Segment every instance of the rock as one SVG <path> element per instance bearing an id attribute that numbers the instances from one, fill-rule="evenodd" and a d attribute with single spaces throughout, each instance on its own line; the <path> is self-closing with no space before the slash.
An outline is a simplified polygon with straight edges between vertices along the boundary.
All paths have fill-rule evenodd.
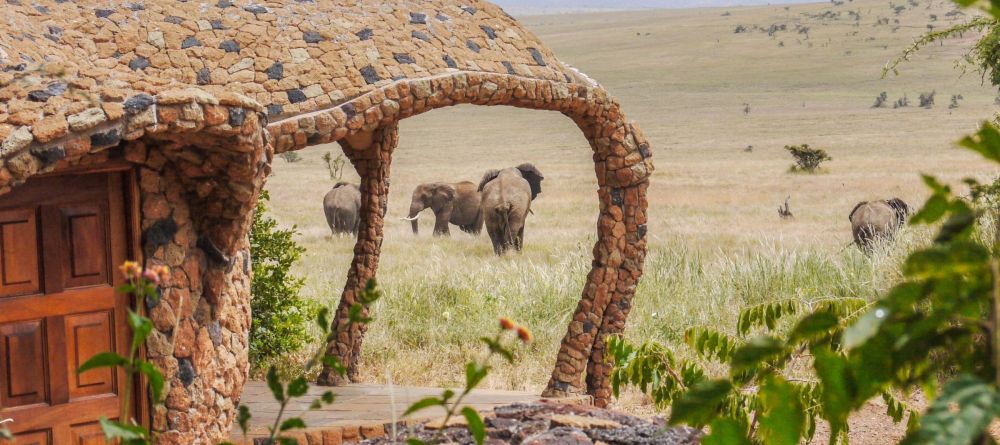
<path id="1" fill-rule="evenodd" d="M 5 157 L 26 147 L 31 143 L 34 138 L 31 132 L 30 127 L 22 126 L 13 131 L 4 141 L 0 149 L 0 157 Z"/>
<path id="2" fill-rule="evenodd" d="M 93 128 L 106 121 L 106 116 L 103 110 L 98 107 L 94 107 L 86 109 L 82 112 L 67 117 L 67 119 L 70 129 L 76 132 L 84 131 Z"/>
<path id="3" fill-rule="evenodd" d="M 547 445 L 551 444 L 568 445 L 590 445 L 594 443 L 583 431 L 573 428 L 560 427 L 526 438 L 520 445 Z"/>
<path id="4" fill-rule="evenodd" d="M 620 423 L 610 420 L 591 417 L 587 417 L 569 414 L 570 415 L 553 415 L 550 419 L 553 425 L 577 428 L 582 429 L 596 429 L 620 428 L 623 426 Z"/>

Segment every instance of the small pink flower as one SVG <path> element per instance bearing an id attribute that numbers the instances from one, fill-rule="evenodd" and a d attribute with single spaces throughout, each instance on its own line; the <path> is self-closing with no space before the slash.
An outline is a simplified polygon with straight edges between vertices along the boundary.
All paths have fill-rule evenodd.
<path id="1" fill-rule="evenodd" d="M 168 266 L 161 265 L 159 266 L 154 266 L 151 270 L 159 277 L 159 283 L 163 284 L 167 284 L 170 280 L 171 276 L 171 272 Z"/>
<path id="2" fill-rule="evenodd" d="M 143 272 L 142 277 L 153 284 L 158 285 L 160 284 L 160 277 L 153 269 L 148 269 Z"/>
<path id="3" fill-rule="evenodd" d="M 125 278 L 129 280 L 133 280 L 141 275 L 141 267 L 137 262 L 133 261 L 125 261 L 119 268 L 119 269 L 125 277 Z"/>

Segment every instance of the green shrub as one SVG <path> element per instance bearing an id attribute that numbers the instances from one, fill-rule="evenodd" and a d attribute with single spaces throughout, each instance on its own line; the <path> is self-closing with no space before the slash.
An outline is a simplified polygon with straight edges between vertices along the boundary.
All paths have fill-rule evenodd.
<path id="1" fill-rule="evenodd" d="M 800 172 L 812 173 L 816 171 L 823 162 L 833 160 L 824 150 L 810 147 L 807 143 L 801 145 L 785 146 L 785 149 L 790 152 L 794 159 L 796 164 L 791 167 L 792 172 Z"/>
<path id="2" fill-rule="evenodd" d="M 279 229 L 275 220 L 269 216 L 266 204 L 269 198 L 265 190 L 261 195 L 260 201 L 254 214 L 250 237 L 253 274 L 251 289 L 252 325 L 250 335 L 250 363 L 254 373 L 267 368 L 268 363 L 287 354 L 298 351 L 312 339 L 309 330 L 319 308 L 318 304 L 302 297 L 300 293 L 304 283 L 303 279 L 291 273 L 291 269 L 305 250 L 294 241 L 295 227 L 288 229 Z"/>

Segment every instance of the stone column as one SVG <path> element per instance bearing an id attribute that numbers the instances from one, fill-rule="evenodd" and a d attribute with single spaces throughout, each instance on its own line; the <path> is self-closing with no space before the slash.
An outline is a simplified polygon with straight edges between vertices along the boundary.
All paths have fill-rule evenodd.
<path id="1" fill-rule="evenodd" d="M 348 278 L 332 326 L 332 335 L 328 340 L 327 353 L 337 357 L 348 369 L 346 379 L 329 367 L 324 368 L 317 380 L 317 384 L 331 386 L 341 385 L 355 380 L 357 375 L 357 362 L 366 328 L 365 324 L 352 324 L 349 320 L 349 310 L 353 304 L 358 303 L 357 294 L 376 273 L 383 236 L 384 215 L 387 204 L 391 156 L 398 141 L 398 125 L 394 122 L 368 133 L 360 133 L 341 142 L 345 153 L 361 177 L 362 210 L 360 226 L 351 266 L 348 272 Z M 366 307 L 363 315 L 367 315 Z"/>

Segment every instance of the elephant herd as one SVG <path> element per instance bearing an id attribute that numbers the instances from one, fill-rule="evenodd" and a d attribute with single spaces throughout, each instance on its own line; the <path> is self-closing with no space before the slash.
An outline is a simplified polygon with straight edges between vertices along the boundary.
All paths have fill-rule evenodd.
<path id="1" fill-rule="evenodd" d="M 413 191 L 408 216 L 402 219 L 411 222 L 413 234 L 419 234 L 418 223 L 422 210 L 431 209 L 435 216 L 434 235 L 447 237 L 450 233 L 450 225 L 458 226 L 462 231 L 477 235 L 485 225 L 496 254 L 501 255 L 509 249 L 520 251 L 523 245 L 525 223 L 533 202 L 541 192 L 541 183 L 544 177 L 538 169 L 528 162 L 515 167 L 487 171 L 478 185 L 468 181 L 453 183 L 436 182 L 420 184 Z M 324 197 L 324 211 L 329 227 L 334 234 L 349 233 L 357 234 L 360 222 L 361 192 L 357 185 L 339 181 Z"/>

